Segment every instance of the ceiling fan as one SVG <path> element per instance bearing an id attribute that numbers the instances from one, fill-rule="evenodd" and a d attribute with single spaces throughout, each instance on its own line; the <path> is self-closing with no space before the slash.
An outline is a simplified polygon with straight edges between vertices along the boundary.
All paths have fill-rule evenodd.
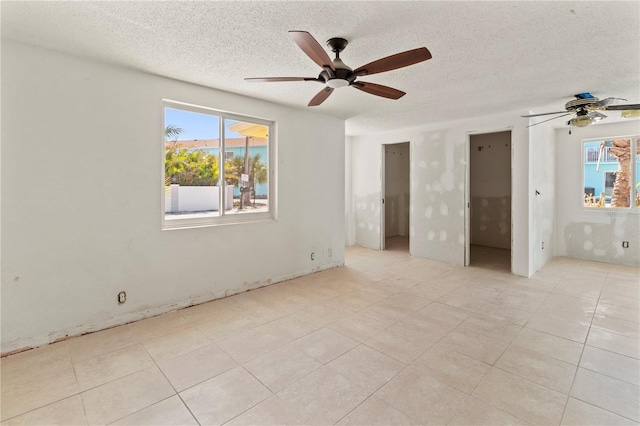
<path id="1" fill-rule="evenodd" d="M 598 111 L 606 110 L 610 110 L 622 111 L 621 115 L 626 118 L 631 117 L 640 116 L 640 104 L 613 105 L 617 101 L 626 101 L 626 99 L 610 97 L 602 100 L 588 93 L 582 93 L 574 95 L 576 99 L 570 101 L 565 104 L 565 111 L 549 112 L 521 116 L 526 118 L 557 114 L 563 114 L 528 126 L 529 127 L 552 120 L 570 115 L 576 115 L 566 122 L 568 126 L 585 127 L 607 117 L 607 116 Z"/>
<path id="2" fill-rule="evenodd" d="M 317 106 L 323 103 L 332 93 L 334 89 L 349 86 L 371 94 L 395 100 L 405 95 L 405 92 L 386 86 L 357 80 L 360 76 L 376 74 L 404 67 L 428 60 L 432 57 L 428 49 L 423 47 L 403 52 L 376 60 L 353 70 L 340 59 L 339 55 L 349 43 L 345 38 L 332 38 L 327 41 L 327 45 L 335 54 L 335 59 L 331 60 L 327 53 L 311 34 L 305 31 L 289 31 L 289 34 L 304 53 L 323 69 L 317 77 L 273 77 L 245 78 L 246 81 L 255 82 L 313 81 L 325 84 L 324 88 L 311 99 L 308 106 Z"/>

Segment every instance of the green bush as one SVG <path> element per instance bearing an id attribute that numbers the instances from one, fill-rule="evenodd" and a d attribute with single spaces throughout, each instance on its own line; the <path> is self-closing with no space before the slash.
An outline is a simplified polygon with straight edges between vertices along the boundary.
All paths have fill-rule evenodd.
<path id="1" fill-rule="evenodd" d="M 217 157 L 205 151 L 197 150 L 190 151 L 181 147 L 177 143 L 165 150 L 165 176 L 169 183 L 184 186 L 212 186 L 217 184 L 219 177 L 219 163 Z"/>

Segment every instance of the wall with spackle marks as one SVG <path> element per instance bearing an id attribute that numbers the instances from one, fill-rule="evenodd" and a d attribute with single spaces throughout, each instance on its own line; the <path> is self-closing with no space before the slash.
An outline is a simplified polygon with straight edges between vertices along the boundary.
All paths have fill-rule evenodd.
<path id="1" fill-rule="evenodd" d="M 528 276 L 532 273 L 529 268 L 529 222 L 528 132 L 525 128 L 526 124 L 519 116 L 528 112 L 521 111 L 510 114 L 489 116 L 454 122 L 429 125 L 371 135 L 353 137 L 352 158 L 353 191 L 355 199 L 355 218 L 356 244 L 375 249 L 380 249 L 380 189 L 381 145 L 409 141 L 411 145 L 410 247 L 411 255 L 462 265 L 465 257 L 465 220 L 466 154 L 467 132 L 486 133 L 504 130 L 512 127 L 513 163 L 514 168 L 512 209 L 513 221 L 513 273 Z"/>
<path id="2" fill-rule="evenodd" d="M 612 263 L 640 266 L 640 209 L 608 209 L 584 208 L 582 198 L 583 186 L 582 140 L 585 139 L 640 135 L 640 120 L 598 124 L 582 128 L 573 128 L 571 136 L 566 129 L 555 130 L 556 142 L 556 177 L 555 182 L 557 194 L 556 217 L 556 254 L 558 255 Z M 622 241 L 629 241 L 629 248 L 622 248 Z"/>
<path id="3" fill-rule="evenodd" d="M 511 211 L 510 213 L 511 199 L 510 195 L 501 197 L 471 197 L 471 243 L 475 245 L 505 249 L 510 249 L 511 245 L 511 234 L 510 230 L 511 220 Z"/>

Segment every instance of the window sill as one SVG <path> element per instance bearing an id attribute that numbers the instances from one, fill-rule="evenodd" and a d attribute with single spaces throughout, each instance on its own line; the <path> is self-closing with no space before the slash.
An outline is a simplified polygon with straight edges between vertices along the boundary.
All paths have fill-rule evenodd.
<path id="1" fill-rule="evenodd" d="M 262 212 L 260 213 L 236 213 L 223 216 L 209 217 L 198 217 L 182 218 L 166 219 L 163 214 L 162 221 L 162 231 L 211 227 L 246 224 L 251 223 L 272 222 L 277 220 L 271 212 Z"/>

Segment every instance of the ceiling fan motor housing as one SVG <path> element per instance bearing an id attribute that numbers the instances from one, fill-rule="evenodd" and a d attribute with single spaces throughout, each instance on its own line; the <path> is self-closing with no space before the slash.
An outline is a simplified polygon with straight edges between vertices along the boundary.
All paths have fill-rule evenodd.
<path id="1" fill-rule="evenodd" d="M 321 73 L 319 78 L 323 79 L 328 87 L 334 89 L 349 86 L 354 81 L 356 76 L 352 74 L 353 69 L 344 63 L 339 56 L 339 53 L 345 49 L 348 44 L 347 39 L 337 37 L 327 40 L 326 44 L 336 55 L 332 62 L 334 70 L 326 70 Z"/>
<path id="2" fill-rule="evenodd" d="M 570 101 L 565 104 L 565 109 L 568 111 L 572 111 L 580 109 L 585 106 L 597 103 L 599 102 L 599 98 L 593 97 L 591 98 L 585 98 L 575 99 Z"/>

